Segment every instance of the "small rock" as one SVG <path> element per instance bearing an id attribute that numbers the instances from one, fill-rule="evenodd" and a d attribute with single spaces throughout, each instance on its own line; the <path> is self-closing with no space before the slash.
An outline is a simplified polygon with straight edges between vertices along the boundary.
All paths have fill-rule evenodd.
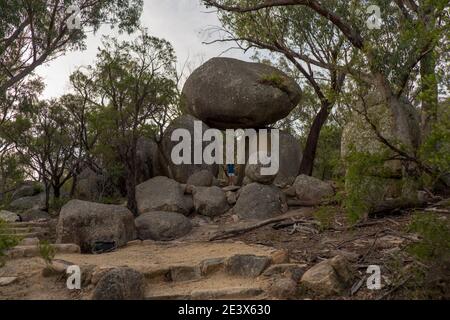
<path id="1" fill-rule="evenodd" d="M 345 258 L 339 255 L 333 258 L 325 260 L 315 265 L 304 273 L 300 281 L 301 285 L 319 295 L 327 296 L 340 295 L 351 286 L 353 277 L 350 266 Z"/>
<path id="2" fill-rule="evenodd" d="M 0 286 L 6 286 L 11 284 L 15 282 L 19 278 L 15 277 L 0 277 Z"/>
<path id="3" fill-rule="evenodd" d="M 6 222 L 16 222 L 20 221 L 20 216 L 12 212 L 4 210 L 0 210 L 0 220 L 2 220 Z"/>
<path id="4" fill-rule="evenodd" d="M 120 267 L 118 268 L 113 268 L 105 273 L 98 282 L 94 290 L 92 300 L 143 300 L 145 293 L 145 279 L 143 275 L 136 270 L 126 267 Z"/>
<path id="5" fill-rule="evenodd" d="M 291 277 L 294 281 L 298 282 L 299 281 L 306 270 L 308 265 L 304 264 L 284 263 L 282 264 L 276 264 L 272 265 L 265 270 L 263 274 L 264 276 L 269 277 Z"/>
<path id="6" fill-rule="evenodd" d="M 272 282 L 268 289 L 268 292 L 270 296 L 280 299 L 293 299 L 297 297 L 298 293 L 298 291 L 297 282 L 292 279 L 293 278 L 287 277 L 282 277 L 280 278 L 275 278 Z"/>
<path id="7" fill-rule="evenodd" d="M 226 270 L 228 274 L 237 276 L 248 277 L 257 277 L 269 266 L 270 262 L 270 258 L 265 256 L 245 255 L 235 255 L 227 259 L 226 264 Z"/>
<path id="8" fill-rule="evenodd" d="M 202 261 L 200 265 L 202 275 L 211 275 L 209 274 L 215 273 L 223 269 L 225 265 L 225 259 L 223 258 L 215 258 L 211 259 L 207 259 Z"/>
<path id="9" fill-rule="evenodd" d="M 272 264 L 277 264 L 288 263 L 289 261 L 289 253 L 288 251 L 283 249 L 278 249 L 280 250 L 275 250 L 271 255 Z"/>
<path id="10" fill-rule="evenodd" d="M 227 191 L 226 194 L 227 201 L 229 204 L 230 205 L 234 205 L 237 201 L 237 197 L 236 193 L 231 191 Z"/>
<path id="11" fill-rule="evenodd" d="M 171 281 L 184 281 L 195 280 L 201 278 L 201 270 L 199 266 L 176 266 L 170 268 L 170 277 Z"/>
<path id="12" fill-rule="evenodd" d="M 40 240 L 38 238 L 34 237 L 35 238 L 25 238 L 20 241 L 19 246 L 36 246 L 38 245 Z"/>

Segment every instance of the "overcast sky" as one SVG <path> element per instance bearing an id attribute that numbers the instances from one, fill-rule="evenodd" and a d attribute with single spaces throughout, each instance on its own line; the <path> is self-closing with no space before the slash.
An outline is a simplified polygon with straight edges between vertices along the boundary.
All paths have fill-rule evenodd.
<path id="1" fill-rule="evenodd" d="M 187 59 L 194 65 L 198 65 L 201 61 L 205 61 L 224 52 L 231 44 L 220 44 L 204 45 L 201 41 L 212 40 L 218 36 L 211 34 L 211 26 L 219 26 L 220 24 L 215 13 L 209 13 L 212 9 L 207 9 L 200 4 L 200 0 L 144 0 L 144 6 L 140 24 L 148 28 L 151 35 L 163 38 L 171 42 L 176 52 L 180 69 Z M 37 68 L 37 73 L 43 77 L 46 85 L 44 93 L 44 98 L 57 97 L 70 90 L 69 76 L 78 66 L 91 64 L 95 59 L 102 35 L 116 35 L 116 33 L 106 26 L 101 28 L 96 35 L 89 35 L 86 43 L 88 48 L 84 51 L 69 52 L 65 55 Z M 225 56 L 248 60 L 251 54 L 244 55 L 241 50 L 230 50 L 221 55 Z"/>

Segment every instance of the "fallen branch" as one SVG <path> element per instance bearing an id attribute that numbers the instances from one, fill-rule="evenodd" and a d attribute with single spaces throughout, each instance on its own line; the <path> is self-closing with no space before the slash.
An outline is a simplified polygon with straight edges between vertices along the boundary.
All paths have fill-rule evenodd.
<path id="1" fill-rule="evenodd" d="M 273 218 L 265 220 L 249 225 L 234 228 L 226 230 L 219 232 L 211 237 L 208 241 L 220 240 L 230 238 L 259 228 L 270 224 L 276 223 L 290 219 L 292 219 L 292 217 L 275 217 L 277 218 Z"/>
<path id="2" fill-rule="evenodd" d="M 423 208 L 426 204 L 426 202 L 416 201 L 418 200 L 402 199 L 392 199 L 388 200 L 385 200 L 382 202 L 378 204 L 370 211 L 370 215 L 375 215 L 385 213 L 391 213 L 392 211 L 404 209 L 421 208 Z"/>

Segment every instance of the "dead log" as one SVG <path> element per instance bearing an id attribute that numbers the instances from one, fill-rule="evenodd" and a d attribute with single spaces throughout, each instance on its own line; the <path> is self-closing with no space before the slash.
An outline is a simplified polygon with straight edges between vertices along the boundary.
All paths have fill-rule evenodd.
<path id="1" fill-rule="evenodd" d="M 400 199 L 391 199 L 385 200 L 381 202 L 376 205 L 370 210 L 369 215 L 377 215 L 381 214 L 390 213 L 404 209 L 421 208 L 425 207 L 426 203 L 427 202 L 411 199 L 398 198 Z"/>

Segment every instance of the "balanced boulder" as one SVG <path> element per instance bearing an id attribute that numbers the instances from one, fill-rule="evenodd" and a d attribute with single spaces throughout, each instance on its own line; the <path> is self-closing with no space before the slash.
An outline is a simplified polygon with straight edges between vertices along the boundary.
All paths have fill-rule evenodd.
<path id="1" fill-rule="evenodd" d="M 334 195 L 334 190 L 332 186 L 328 183 L 313 177 L 305 175 L 299 175 L 296 179 L 294 183 L 294 187 L 296 192 L 297 197 L 299 200 L 311 203 L 312 205 L 319 204 L 323 201 L 326 200 Z"/>
<path id="2" fill-rule="evenodd" d="M 195 211 L 200 214 L 211 217 L 217 216 L 222 214 L 229 210 L 229 206 L 225 192 L 220 188 L 216 186 L 211 187 L 196 187 L 193 192 L 193 199 L 194 203 Z"/>
<path id="3" fill-rule="evenodd" d="M 136 188 L 136 198 L 139 214 L 141 214 L 152 211 L 161 211 L 176 212 L 184 214 L 188 214 L 189 212 L 188 204 L 185 203 L 184 191 L 181 185 L 176 181 L 166 177 L 158 176 L 138 185 Z"/>
<path id="4" fill-rule="evenodd" d="M 175 212 L 170 212 L 156 211 L 154 212 L 148 212 L 141 215 L 135 219 L 135 223 L 137 230 L 139 239 L 144 240 L 150 239 L 160 241 L 168 241 L 176 239 L 185 235 L 191 231 L 192 227 L 190 220 L 183 215 Z"/>
<path id="5" fill-rule="evenodd" d="M 238 215 L 240 218 L 247 219 L 268 219 L 287 211 L 287 207 L 286 198 L 283 192 L 273 185 L 265 185 L 257 183 L 250 183 L 239 190 L 237 202 L 233 209 L 234 213 Z"/>
<path id="6" fill-rule="evenodd" d="M 301 91 L 297 83 L 280 70 L 266 64 L 247 62 L 230 58 L 212 58 L 193 72 L 187 80 L 184 86 L 183 91 L 187 111 L 210 126 L 218 129 L 235 128 L 258 128 L 275 122 L 287 116 L 299 103 L 301 96 Z"/>
<path id="7" fill-rule="evenodd" d="M 116 246 L 121 246 L 136 238 L 136 233 L 133 214 L 124 206 L 116 205 L 111 205 L 96 203 L 79 200 L 72 200 L 63 206 L 61 210 L 57 227 L 57 243 L 74 243 L 80 246 L 82 252 L 87 253 L 91 252 L 95 243 L 99 241 L 110 242 L 114 242 Z"/>

